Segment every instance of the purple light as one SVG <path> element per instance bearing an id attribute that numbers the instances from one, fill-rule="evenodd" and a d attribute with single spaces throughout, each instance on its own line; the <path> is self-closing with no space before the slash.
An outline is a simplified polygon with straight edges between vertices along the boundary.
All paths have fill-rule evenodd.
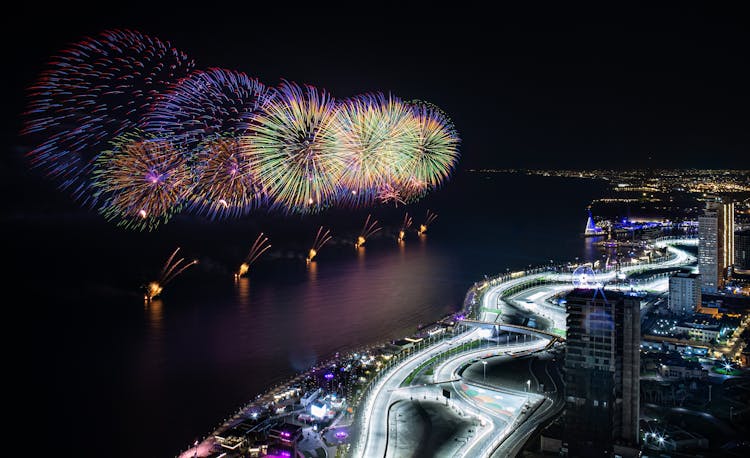
<path id="1" fill-rule="evenodd" d="M 324 376 L 325 379 L 330 380 L 334 378 L 334 374 L 332 373 L 326 373 Z"/>
<path id="2" fill-rule="evenodd" d="M 284 431 L 285 432 L 281 432 L 281 436 L 287 438 L 291 436 L 292 435 L 288 432 Z"/>
<path id="3" fill-rule="evenodd" d="M 342 430 L 343 431 L 338 431 L 335 433 L 335 437 L 340 439 L 345 438 L 348 436 L 347 432 Z"/>

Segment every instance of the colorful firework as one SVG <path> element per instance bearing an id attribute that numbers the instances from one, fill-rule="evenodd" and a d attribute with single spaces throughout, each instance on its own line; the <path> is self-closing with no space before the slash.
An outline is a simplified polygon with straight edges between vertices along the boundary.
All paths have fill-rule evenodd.
<path id="1" fill-rule="evenodd" d="M 413 219 L 409 216 L 408 212 L 406 212 L 398 236 L 397 240 L 399 243 L 403 242 L 405 238 L 406 232 L 411 227 L 413 223 Z"/>
<path id="2" fill-rule="evenodd" d="M 311 262 L 322 248 L 332 237 L 330 234 L 330 230 L 326 230 L 323 232 L 324 227 L 322 225 L 318 231 L 312 247 L 309 251 L 306 259 L 307 263 Z"/>
<path id="3" fill-rule="evenodd" d="M 160 136 L 169 135 L 179 143 L 184 142 L 188 152 L 196 147 L 200 142 L 220 136 L 238 137 L 244 134 L 254 114 L 273 94 L 263 84 L 241 72 L 216 68 L 203 71 L 196 71 L 178 81 L 171 89 L 156 100 L 151 111 L 144 117 L 142 125 L 145 130 Z"/>
<path id="4" fill-rule="evenodd" d="M 188 263 L 184 264 L 185 258 L 181 258 L 175 262 L 174 259 L 180 248 L 178 247 L 170 256 L 162 269 L 157 280 L 150 282 L 146 285 L 144 299 L 149 302 L 160 295 L 166 285 L 188 268 L 198 263 L 198 261 L 194 260 Z"/>
<path id="5" fill-rule="evenodd" d="M 327 93 L 310 86 L 301 87 L 293 83 L 285 82 L 278 88 L 275 96 L 267 102 L 254 118 L 247 135 L 241 139 L 243 151 L 258 174 L 258 178 L 270 196 L 271 204 L 288 212 L 306 213 L 316 211 L 331 204 L 335 196 L 337 183 L 343 169 L 343 161 L 335 149 L 336 139 L 331 128 L 335 113 L 335 102 Z"/>
<path id="6" fill-rule="evenodd" d="M 444 112 L 434 105 L 421 101 L 411 103 L 417 126 L 418 146 L 404 170 L 408 173 L 401 179 L 402 194 L 406 200 L 413 201 L 423 196 L 428 190 L 436 187 L 449 178 L 458 160 L 459 155 L 458 150 L 459 138 L 452 123 Z"/>
<path id="7" fill-rule="evenodd" d="M 238 139 L 231 138 L 214 138 L 203 143 L 196 151 L 193 168 L 195 183 L 187 205 L 196 213 L 212 219 L 218 219 L 241 216 L 264 203 L 265 195 L 258 184 L 250 164 L 245 156 L 241 152 Z"/>
<path id="8" fill-rule="evenodd" d="M 237 273 L 235 273 L 235 279 L 244 276 L 248 271 L 251 265 L 266 251 L 271 248 L 271 244 L 268 242 L 268 238 L 261 232 L 256 239 L 244 261 L 240 266 Z"/>
<path id="9" fill-rule="evenodd" d="M 22 133 L 28 135 L 34 145 L 29 155 L 32 166 L 38 167 L 59 183 L 61 188 L 72 192 L 73 196 L 86 204 L 95 205 L 95 199 L 90 192 L 90 177 L 94 161 L 111 140 L 135 128 L 155 98 L 173 82 L 189 73 L 194 67 L 193 61 L 166 42 L 139 32 L 127 30 L 111 30 L 72 44 L 52 59 L 30 90 L 30 100 Z"/>
<path id="10" fill-rule="evenodd" d="M 417 130 L 416 119 L 409 106 L 396 97 L 375 94 L 360 96 L 347 100 L 338 107 L 333 127 L 337 140 L 337 150 L 344 163 L 344 168 L 341 179 L 340 196 L 342 203 L 354 206 L 372 203 L 381 185 L 397 181 L 404 173 L 403 167 L 412 161 L 417 149 Z"/>
<path id="11" fill-rule="evenodd" d="M 179 211 L 184 200 L 189 195 L 192 185 L 190 172 L 185 156 L 179 153 L 170 140 L 158 138 L 150 138 L 139 133 L 122 135 L 112 142 L 112 149 L 102 152 L 96 162 L 93 173 L 95 196 L 101 203 L 99 210 L 107 219 L 127 228 L 150 230 L 169 220 L 174 213 Z"/>
<path id="12" fill-rule="evenodd" d="M 354 245 L 356 249 L 363 246 L 368 238 L 382 229 L 382 227 L 378 226 L 378 221 L 373 219 L 371 221 L 371 215 L 368 214 L 365 223 Z"/>
<path id="13" fill-rule="evenodd" d="M 418 233 L 420 235 L 425 234 L 430 224 L 437 218 L 437 214 L 436 214 L 432 212 L 428 209 L 426 215 L 424 223 L 421 224 L 419 228 Z"/>

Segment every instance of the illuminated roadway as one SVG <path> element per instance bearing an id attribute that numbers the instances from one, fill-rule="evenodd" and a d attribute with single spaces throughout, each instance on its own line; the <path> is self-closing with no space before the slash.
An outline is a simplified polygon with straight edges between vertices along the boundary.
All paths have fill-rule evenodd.
<path id="1" fill-rule="evenodd" d="M 401 383 L 423 363 L 455 346 L 481 338 L 480 330 L 473 329 L 448 340 L 440 342 L 415 353 L 399 363 L 375 383 L 363 407 L 362 437 L 353 450 L 355 456 L 382 458 L 394 454 L 388 447 L 388 408 L 396 401 L 417 396 L 440 397 L 443 387 L 450 386 L 452 407 L 479 418 L 483 425 L 466 445 L 458 456 L 466 457 L 489 456 L 511 456 L 519 451 L 531 433 L 554 413 L 553 402 L 539 395 L 520 392 L 500 387 L 477 387 L 507 398 L 512 404 L 523 398 L 534 406 L 523 416 L 516 415 L 510 423 L 485 406 L 474 402 L 462 391 L 461 384 L 470 385 L 459 377 L 460 368 L 480 357 L 489 357 L 512 352 L 541 351 L 550 341 L 541 337 L 523 345 L 498 345 L 450 356 L 435 366 L 433 382 L 457 380 L 450 383 L 401 387 Z M 523 308 L 531 316 L 537 315 L 548 318 L 557 329 L 564 329 L 565 310 L 545 302 L 550 296 L 571 288 L 572 274 L 545 271 L 501 282 L 489 281 L 482 297 L 480 321 L 501 324 L 502 308 L 509 305 L 501 295 L 509 289 L 537 279 L 552 282 L 523 290 L 506 299 L 515 306 Z M 676 243 L 696 244 L 695 238 L 678 241 L 660 242 L 656 246 L 668 246 L 671 257 L 663 262 L 648 264 L 634 264 L 620 268 L 623 274 L 681 266 L 696 262 L 693 255 L 671 245 Z M 610 271 L 596 275 L 596 281 L 603 283 L 615 279 L 618 272 Z"/>

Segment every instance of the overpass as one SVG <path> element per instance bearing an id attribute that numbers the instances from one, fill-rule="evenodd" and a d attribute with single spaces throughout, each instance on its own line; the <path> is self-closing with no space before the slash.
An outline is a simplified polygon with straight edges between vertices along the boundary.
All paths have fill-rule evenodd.
<path id="1" fill-rule="evenodd" d="M 499 322 L 484 321 L 471 319 L 464 319 L 459 321 L 460 323 L 474 327 L 488 329 L 496 329 L 500 331 L 512 332 L 529 335 L 539 338 L 554 339 L 565 340 L 565 338 L 557 334 L 542 330 L 519 325 L 515 325 Z"/>

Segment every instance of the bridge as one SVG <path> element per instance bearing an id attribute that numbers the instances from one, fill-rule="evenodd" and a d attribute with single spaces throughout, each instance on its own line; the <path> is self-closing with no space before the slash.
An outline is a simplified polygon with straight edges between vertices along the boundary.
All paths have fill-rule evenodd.
<path id="1" fill-rule="evenodd" d="M 485 321 L 470 319 L 463 319 L 458 322 L 474 327 L 488 329 L 496 329 L 500 331 L 512 332 L 529 335 L 540 338 L 547 338 L 552 339 L 565 340 L 565 338 L 557 334 L 542 330 L 519 325 L 515 325 L 498 322 Z"/>

